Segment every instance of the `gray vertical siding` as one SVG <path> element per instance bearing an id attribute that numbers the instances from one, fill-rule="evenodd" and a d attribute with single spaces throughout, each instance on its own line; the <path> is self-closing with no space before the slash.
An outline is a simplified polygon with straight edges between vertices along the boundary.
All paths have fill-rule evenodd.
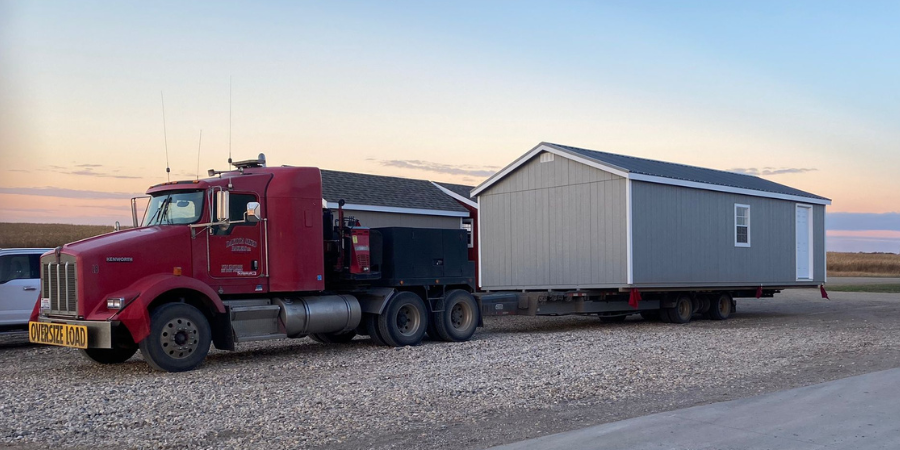
<path id="1" fill-rule="evenodd" d="M 558 156 L 551 162 L 542 163 L 535 157 L 480 194 L 481 285 L 485 289 L 518 289 L 581 288 L 625 285 L 627 279 L 626 182 L 624 178 Z"/>
<path id="2" fill-rule="evenodd" d="M 426 228 L 457 229 L 461 228 L 461 217 L 453 217 L 380 212 L 344 210 L 345 216 L 352 216 L 359 220 L 362 226 L 371 228 L 378 227 L 403 227 Z M 335 218 L 337 218 L 337 210 L 332 210 Z"/>
<path id="3" fill-rule="evenodd" d="M 635 285 L 652 285 L 797 284 L 795 258 L 795 207 L 798 202 L 725 193 L 635 181 L 632 185 L 633 237 L 633 273 Z M 824 241 L 824 206 L 814 205 L 812 217 L 813 221 L 814 282 L 823 282 L 825 262 Z M 734 207 L 735 203 L 751 205 L 750 247 L 734 247 Z"/>

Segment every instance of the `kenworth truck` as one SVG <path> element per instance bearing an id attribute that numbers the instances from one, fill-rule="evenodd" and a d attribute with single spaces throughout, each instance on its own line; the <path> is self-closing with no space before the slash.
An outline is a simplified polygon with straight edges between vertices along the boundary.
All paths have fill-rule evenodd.
<path id="1" fill-rule="evenodd" d="M 267 339 L 308 337 L 324 343 L 345 342 L 362 332 L 384 346 L 418 345 L 427 331 L 432 338 L 448 341 L 467 341 L 480 323 L 479 307 L 474 296 L 474 263 L 468 261 L 466 230 L 394 228 L 367 229 L 339 208 L 337 219 L 323 202 L 320 169 L 301 167 L 266 167 L 263 155 L 260 159 L 234 163 L 236 170 L 210 173 L 211 179 L 169 182 L 151 187 L 144 219 L 139 224 L 136 198 L 131 201 L 134 227 L 65 245 L 41 256 L 41 293 L 29 323 L 29 339 L 33 342 L 79 348 L 86 357 L 103 364 L 122 363 L 140 350 L 144 359 L 155 369 L 173 372 L 191 370 L 202 362 L 213 343 L 217 349 L 234 350 L 237 343 Z"/>

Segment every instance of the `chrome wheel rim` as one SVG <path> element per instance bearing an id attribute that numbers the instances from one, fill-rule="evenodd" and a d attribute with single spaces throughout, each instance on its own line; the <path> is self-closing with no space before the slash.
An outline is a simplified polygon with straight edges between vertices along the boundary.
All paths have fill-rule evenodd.
<path id="1" fill-rule="evenodd" d="M 197 325 L 188 319 L 179 317 L 171 320 L 163 326 L 160 336 L 160 341 L 164 352 L 170 357 L 176 359 L 181 359 L 189 357 L 193 352 L 197 350 L 199 342 L 199 334 Z"/>
<path id="2" fill-rule="evenodd" d="M 686 318 L 690 317 L 692 310 L 692 303 L 688 300 L 684 301 L 680 301 L 678 305 L 678 313 L 681 318 Z"/>

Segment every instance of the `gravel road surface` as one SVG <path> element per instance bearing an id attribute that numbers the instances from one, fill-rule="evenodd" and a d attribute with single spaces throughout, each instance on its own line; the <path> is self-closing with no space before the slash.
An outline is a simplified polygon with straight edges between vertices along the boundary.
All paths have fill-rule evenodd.
<path id="1" fill-rule="evenodd" d="M 738 315 L 724 322 L 698 320 L 684 326 L 643 321 L 636 317 L 621 324 L 602 324 L 594 317 L 521 317 L 489 318 L 471 342 L 453 344 L 429 342 L 417 347 L 394 349 L 373 346 L 365 336 L 345 345 L 323 345 L 304 339 L 243 344 L 238 352 L 213 351 L 199 370 L 178 375 L 151 371 L 138 355 L 118 366 L 100 366 L 83 359 L 76 350 L 27 344 L 25 335 L 0 335 L 0 448 L 250 448 L 416 448 L 477 449 L 626 418 L 796 387 L 900 366 L 900 294 L 831 293 L 832 301 L 819 299 L 817 289 L 781 293 L 775 298 L 738 300 Z"/>

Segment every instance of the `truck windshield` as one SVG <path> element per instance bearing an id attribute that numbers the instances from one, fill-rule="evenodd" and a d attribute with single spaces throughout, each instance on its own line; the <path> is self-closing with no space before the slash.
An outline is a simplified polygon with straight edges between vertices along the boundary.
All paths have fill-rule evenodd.
<path id="1" fill-rule="evenodd" d="M 204 196 L 204 191 L 189 191 L 187 192 L 173 192 L 156 194 L 151 197 L 143 223 L 144 226 L 179 224 L 189 224 L 197 222 L 200 219 L 203 208 Z"/>

